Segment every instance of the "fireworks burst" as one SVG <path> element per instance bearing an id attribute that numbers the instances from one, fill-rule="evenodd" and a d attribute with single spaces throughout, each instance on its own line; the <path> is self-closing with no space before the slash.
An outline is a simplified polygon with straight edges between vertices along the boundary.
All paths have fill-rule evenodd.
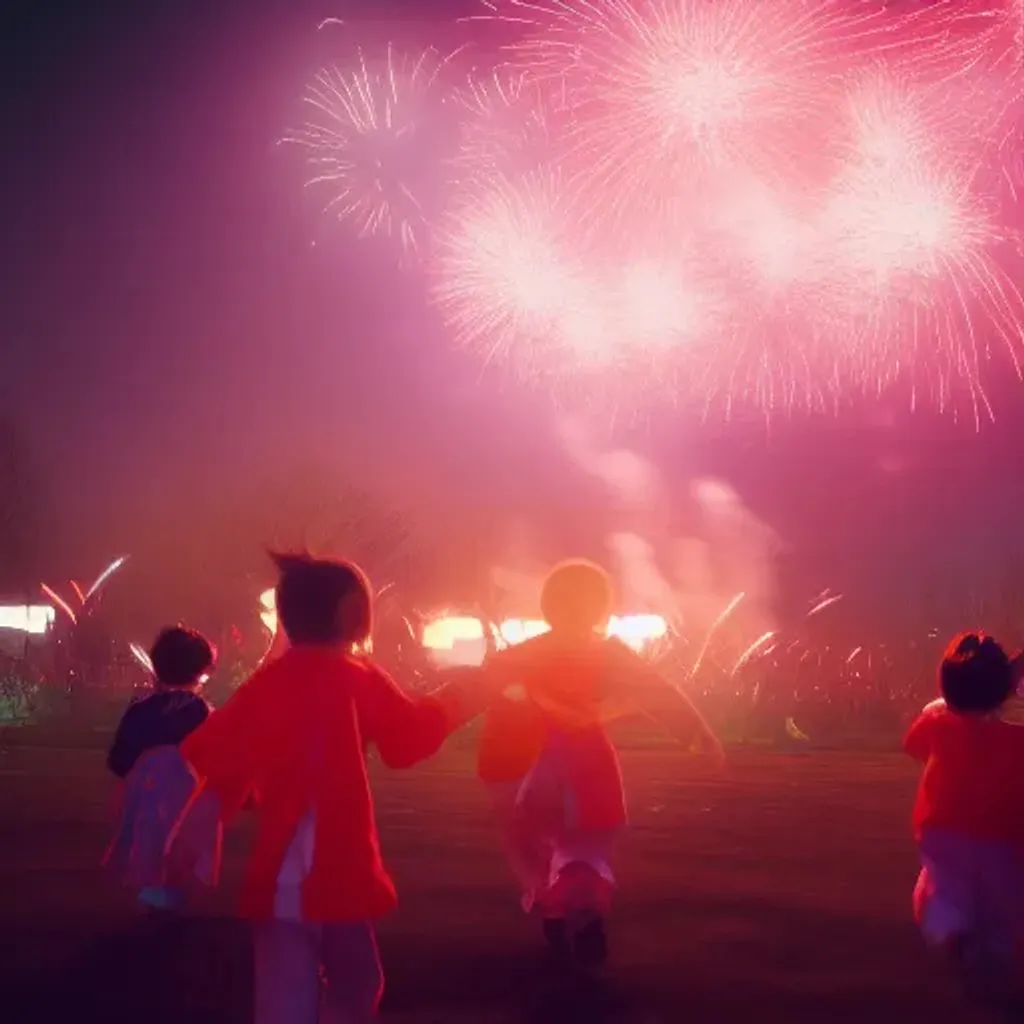
<path id="1" fill-rule="evenodd" d="M 496 176 L 513 176 L 533 173 L 551 166 L 558 152 L 556 127 L 563 127 L 568 111 L 568 100 L 564 89 L 543 87 L 524 72 L 500 70 L 487 75 L 471 75 L 463 87 L 453 92 L 453 101 L 461 123 L 461 145 L 453 163 L 453 174 L 460 189 L 477 185 L 485 187 Z"/>
<path id="2" fill-rule="evenodd" d="M 442 71 L 451 61 L 430 50 L 413 60 L 395 57 L 320 72 L 305 97 L 314 116 L 288 140 L 306 147 L 313 184 L 333 190 L 328 208 L 360 234 L 398 237 L 406 253 L 422 250 L 430 227 L 440 225 L 431 292 L 458 343 L 542 386 L 613 401 L 616 411 L 649 404 L 652 383 L 676 400 L 730 410 L 740 402 L 771 412 L 781 407 L 834 408 L 847 399 L 906 386 L 913 406 L 926 400 L 955 411 L 966 393 L 976 420 L 991 413 L 983 381 L 987 362 L 998 355 L 1019 370 L 1024 314 L 1018 228 L 1024 35 L 1024 0 L 944 0 L 911 8 L 819 0 L 484 0 L 487 20 L 502 26 L 501 60 L 446 92 Z M 454 156 L 431 133 L 438 123 L 451 124 Z"/>
<path id="3" fill-rule="evenodd" d="M 444 56 L 430 48 L 413 57 L 398 54 L 389 46 L 381 59 L 370 60 L 360 51 L 354 68 L 331 67 L 320 71 L 308 85 L 304 99 L 310 114 L 304 126 L 287 134 L 284 141 L 305 148 L 309 173 L 306 186 L 325 189 L 330 195 L 325 211 L 352 226 L 359 237 L 381 235 L 398 240 L 406 254 L 421 247 L 426 239 L 431 199 L 425 182 L 424 165 L 440 158 L 437 141 L 427 127 L 438 123 L 443 96 L 441 75 L 455 54 Z"/>
<path id="4" fill-rule="evenodd" d="M 882 74 L 871 76 L 850 92 L 843 136 L 846 157 L 823 213 L 821 235 L 832 257 L 837 319 L 847 323 L 846 338 L 857 342 L 846 350 L 854 362 L 847 370 L 873 386 L 886 386 L 909 364 L 917 387 L 923 382 L 935 388 L 938 402 L 948 401 L 955 384 L 967 387 L 974 398 L 985 402 L 979 366 L 989 356 L 988 339 L 993 333 L 1004 341 L 1016 367 L 1019 353 L 1021 296 L 994 254 L 1005 240 L 994 214 L 977 188 L 979 166 L 977 141 L 957 120 L 963 115 L 946 89 L 933 90 Z M 979 330 L 982 320 L 991 330 Z"/>
<path id="5" fill-rule="evenodd" d="M 485 193 L 469 197 L 453 216 L 441 244 L 438 263 L 439 279 L 435 292 L 444 314 L 464 344 L 482 350 L 487 360 L 513 356 L 533 371 L 549 369 L 568 358 L 566 353 L 592 354 L 599 346 L 602 324 L 595 314 L 595 289 L 572 245 L 578 227 L 557 177 L 533 174 L 518 180 L 498 178 Z"/>
<path id="6" fill-rule="evenodd" d="M 76 597 L 73 601 L 65 600 L 56 590 L 45 583 L 40 583 L 40 588 L 45 595 L 50 598 L 67 617 L 73 625 L 77 625 L 80 619 L 89 614 L 93 609 L 95 602 L 105 585 L 125 564 L 128 556 L 123 556 L 116 559 L 108 565 L 86 591 L 74 579 L 69 583 Z"/>
<path id="7" fill-rule="evenodd" d="M 599 4 L 581 0 L 525 0 L 500 7 L 498 17 L 532 22 L 536 31 L 510 48 L 511 58 L 537 76 L 568 82 L 576 115 L 571 140 L 573 160 L 629 221 L 639 211 L 682 220 L 693 210 L 693 189 L 724 169 L 743 169 L 771 182 L 782 176 L 805 178 L 815 170 L 815 148 L 807 142 L 822 135 L 830 114 L 831 68 L 856 23 L 827 5 L 806 5 L 798 0 L 727 0 L 712 4 L 694 0 L 659 0 L 643 4 L 629 0 L 612 0 Z"/>

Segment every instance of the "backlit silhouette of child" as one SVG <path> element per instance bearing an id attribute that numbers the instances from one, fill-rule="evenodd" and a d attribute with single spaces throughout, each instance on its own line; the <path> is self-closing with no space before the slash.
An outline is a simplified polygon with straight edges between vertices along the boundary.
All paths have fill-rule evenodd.
<path id="1" fill-rule="evenodd" d="M 615 840 L 628 819 L 617 751 L 605 727 L 611 719 L 643 709 L 689 745 L 695 742 L 721 757 L 720 742 L 691 703 L 627 646 L 605 635 L 612 608 L 612 588 L 604 570 L 586 561 L 570 561 L 553 568 L 543 587 L 540 607 L 551 631 L 493 654 L 484 668 L 508 695 L 487 714 L 479 751 L 478 774 L 492 790 L 509 861 L 523 888 L 523 907 L 540 911 L 546 938 L 558 956 L 587 968 L 601 966 L 608 954 L 604 920 L 615 881 L 611 858 Z"/>
<path id="2" fill-rule="evenodd" d="M 396 906 L 396 891 L 381 859 L 365 757 L 366 744 L 373 744 L 388 767 L 403 768 L 431 756 L 474 709 L 455 686 L 420 700 L 409 699 L 363 651 L 371 634 L 371 590 L 363 573 L 354 564 L 289 555 L 276 557 L 280 575 L 276 591 L 277 616 L 287 638 L 209 722 L 190 736 L 182 749 L 203 784 L 217 794 L 226 810 L 234 810 L 251 790 L 259 791 L 259 829 L 244 881 L 240 911 L 254 922 L 255 1024 L 314 1024 L 319 1020 L 322 969 L 327 981 L 326 1009 L 349 1024 L 368 1021 L 375 1015 L 383 984 L 373 922 Z"/>
<path id="3" fill-rule="evenodd" d="M 171 829 L 194 795 L 195 781 L 178 748 L 181 743 L 206 721 L 212 710 L 200 692 L 215 663 L 215 649 L 200 633 L 180 626 L 162 630 L 148 655 L 153 669 L 155 693 L 130 705 L 119 723 L 107 760 L 108 769 L 124 782 L 116 834 L 104 862 L 138 893 L 139 904 L 149 910 L 176 910 L 184 907 L 186 878 L 198 866 L 201 878 L 211 884 L 216 881 L 220 833 L 216 814 L 195 815 L 185 838 L 198 846 L 190 851 L 189 863 L 168 863 L 163 855 Z M 202 836 L 195 830 L 201 823 Z"/>

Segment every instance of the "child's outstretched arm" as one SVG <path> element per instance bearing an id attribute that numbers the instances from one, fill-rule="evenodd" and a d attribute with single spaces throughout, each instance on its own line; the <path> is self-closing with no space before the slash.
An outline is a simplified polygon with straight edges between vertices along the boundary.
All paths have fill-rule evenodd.
<path id="1" fill-rule="evenodd" d="M 208 716 L 204 723 L 181 742 L 180 751 L 199 779 L 203 787 L 215 793 L 220 802 L 225 819 L 239 810 L 251 796 L 257 769 L 257 759 L 267 746 L 269 727 L 261 708 L 259 693 L 261 674 L 258 670 L 256 675 L 238 688 L 221 708 Z"/>
<path id="2" fill-rule="evenodd" d="M 652 665 L 625 645 L 614 642 L 614 671 L 639 709 L 687 747 L 697 746 L 702 753 L 710 754 L 720 763 L 724 758 L 724 748 L 711 727 L 687 695 L 675 686 Z"/>
<path id="3" fill-rule="evenodd" d="M 391 768 L 407 768 L 436 754 L 450 733 L 475 716 L 477 700 L 473 695 L 479 672 L 449 673 L 449 683 L 429 696 L 414 698 L 403 692 L 383 669 L 371 663 L 366 663 L 367 676 L 358 698 L 359 719 L 365 738 L 376 746 L 383 761 Z"/>

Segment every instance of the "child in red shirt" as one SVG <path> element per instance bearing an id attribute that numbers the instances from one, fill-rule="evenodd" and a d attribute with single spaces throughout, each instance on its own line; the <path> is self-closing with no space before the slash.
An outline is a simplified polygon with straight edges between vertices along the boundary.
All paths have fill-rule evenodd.
<path id="1" fill-rule="evenodd" d="M 1024 729 L 1005 720 L 1002 707 L 1014 694 L 1015 670 L 1004 650 L 989 636 L 966 633 L 953 639 L 940 666 L 941 699 L 929 705 L 911 726 L 903 744 L 908 754 L 924 764 L 913 813 L 913 825 L 922 865 L 914 896 L 915 913 L 927 941 L 951 956 L 962 967 L 971 986 L 993 996 L 1010 988 L 1020 963 L 1022 915 L 1024 911 Z"/>
<path id="2" fill-rule="evenodd" d="M 509 695 L 494 705 L 486 719 L 478 758 L 478 774 L 492 791 L 511 866 L 523 886 L 523 909 L 541 911 L 546 939 L 560 957 L 588 968 L 600 966 L 608 956 L 604 920 L 615 881 L 611 860 L 616 837 L 627 822 L 626 803 L 617 752 L 605 728 L 607 721 L 639 709 L 647 710 L 688 743 L 697 740 L 720 757 L 721 745 L 691 703 L 627 646 L 605 634 L 612 606 L 611 586 L 605 571 L 590 563 L 575 560 L 555 567 L 544 584 L 540 606 L 551 631 L 492 655 L 485 668 Z"/>
<path id="3" fill-rule="evenodd" d="M 408 767 L 436 753 L 449 733 L 467 718 L 468 702 L 452 687 L 425 699 L 411 700 L 371 660 L 360 654 L 371 634 L 371 590 L 362 572 L 352 564 L 297 556 L 278 556 L 277 615 L 289 645 L 276 658 L 268 659 L 219 711 L 185 741 L 181 750 L 206 788 L 216 793 L 226 813 L 238 808 L 249 793 L 258 792 L 259 828 L 243 886 L 240 910 L 254 922 L 255 1024 L 315 1024 L 319 1020 L 321 966 L 326 977 L 328 1005 L 344 1020 L 355 1024 L 373 1019 L 383 986 L 372 921 L 396 906 L 395 890 L 381 858 L 365 761 L 365 745 L 371 742 L 389 767 Z"/>

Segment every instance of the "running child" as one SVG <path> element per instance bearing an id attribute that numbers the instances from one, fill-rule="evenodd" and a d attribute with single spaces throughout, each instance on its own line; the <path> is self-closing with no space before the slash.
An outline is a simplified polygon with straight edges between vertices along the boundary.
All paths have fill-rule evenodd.
<path id="1" fill-rule="evenodd" d="M 117 728 L 107 759 L 108 769 L 123 782 L 117 831 L 104 862 L 137 892 L 138 903 L 147 910 L 181 910 L 185 901 L 185 882 L 194 869 L 207 883 L 215 882 L 219 849 L 219 825 L 215 816 L 196 814 L 187 833 L 194 847 L 189 862 L 167 863 L 163 854 L 171 828 L 193 796 L 195 781 L 178 748 L 181 743 L 206 721 L 212 709 L 200 692 L 215 664 L 216 650 L 201 633 L 179 626 L 162 630 L 149 652 L 154 678 L 154 693 L 128 706 Z"/>
<path id="2" fill-rule="evenodd" d="M 288 644 L 276 658 L 269 658 L 223 707 L 186 741 L 182 750 L 204 786 L 216 793 L 226 813 L 238 808 L 246 793 L 257 789 L 259 825 L 241 896 L 241 913 L 252 920 L 254 932 L 256 1024 L 315 1024 L 319 1019 L 322 970 L 327 982 L 324 1008 L 349 1024 L 361 1024 L 374 1018 L 383 984 L 373 922 L 396 906 L 396 892 L 382 861 L 366 767 L 366 744 L 373 743 L 385 765 L 406 768 L 436 753 L 449 733 L 473 713 L 469 697 L 451 685 L 436 696 L 411 700 L 363 652 L 371 635 L 371 589 L 362 571 L 351 563 L 278 555 L 277 614 Z"/>
<path id="3" fill-rule="evenodd" d="M 953 638 L 940 664 L 939 681 L 942 697 L 926 707 L 905 736 L 905 751 L 924 766 L 913 811 L 913 827 L 922 866 L 914 893 L 914 911 L 927 943 L 947 955 L 963 973 L 970 988 L 980 995 L 997 998 L 1010 995 L 1022 963 L 1021 933 L 1024 910 L 1024 728 L 1003 716 L 1015 688 L 1015 667 L 994 638 L 969 632 Z"/>
<path id="4" fill-rule="evenodd" d="M 493 654 L 485 665 L 495 684 L 506 688 L 506 695 L 486 716 L 478 760 L 478 774 L 492 792 L 509 862 L 523 889 L 522 908 L 540 912 L 545 937 L 560 959 L 588 968 L 600 966 L 607 957 L 605 918 L 616 881 L 611 862 L 615 841 L 628 820 L 617 751 L 605 727 L 611 719 L 640 711 L 647 712 L 689 746 L 698 745 L 720 758 L 723 748 L 693 704 L 628 647 L 605 634 L 613 605 L 611 584 L 604 570 L 586 561 L 569 561 L 554 568 L 543 585 L 540 608 L 551 631 Z"/>

